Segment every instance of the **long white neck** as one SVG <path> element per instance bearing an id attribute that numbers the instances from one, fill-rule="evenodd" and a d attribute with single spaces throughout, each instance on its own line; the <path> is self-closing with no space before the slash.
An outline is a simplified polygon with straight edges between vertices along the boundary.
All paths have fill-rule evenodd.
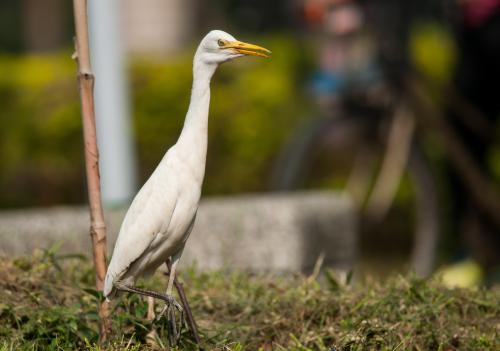
<path id="1" fill-rule="evenodd" d="M 206 160 L 208 132 L 208 119 L 210 99 L 210 81 L 217 67 L 215 64 L 208 64 L 198 61 L 198 55 L 195 55 L 193 67 L 193 83 L 190 102 L 182 131 L 176 145 L 178 155 L 183 158 L 186 163 L 188 163 L 194 174 L 202 182 L 204 175 Z"/>

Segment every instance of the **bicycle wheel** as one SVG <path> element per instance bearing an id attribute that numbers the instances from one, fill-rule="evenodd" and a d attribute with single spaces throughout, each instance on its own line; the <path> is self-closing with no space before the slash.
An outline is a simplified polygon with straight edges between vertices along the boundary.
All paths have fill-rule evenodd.
<path id="1" fill-rule="evenodd" d="M 417 144 L 413 142 L 404 171 L 405 175 L 397 186 L 400 194 L 383 219 L 374 223 L 364 209 L 385 152 L 386 125 L 377 118 L 370 119 L 363 116 L 345 116 L 341 117 L 323 117 L 314 119 L 310 124 L 300 129 L 283 149 L 275 165 L 271 186 L 273 190 L 285 191 L 320 187 L 345 191 L 350 195 L 359 210 L 361 219 L 362 237 L 371 239 L 388 231 L 398 232 L 411 231 L 406 256 L 411 258 L 405 260 L 419 276 L 429 276 L 434 266 L 439 230 L 438 201 L 434 179 L 429 164 Z M 394 221 L 402 218 L 406 218 L 402 226 L 394 225 Z M 404 228 L 408 223 L 412 223 L 409 228 Z"/>

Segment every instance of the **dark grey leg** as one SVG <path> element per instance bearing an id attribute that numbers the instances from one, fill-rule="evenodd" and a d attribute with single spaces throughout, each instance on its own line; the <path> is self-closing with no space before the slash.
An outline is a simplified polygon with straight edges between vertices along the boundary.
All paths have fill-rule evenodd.
<path id="1" fill-rule="evenodd" d="M 182 284 L 178 280 L 176 275 L 174 278 L 174 285 L 178 293 L 183 307 L 187 317 L 190 328 L 193 334 L 194 339 L 200 350 L 202 350 L 201 345 L 201 340 L 199 336 L 198 330 L 191 310 L 184 290 Z M 171 268 L 171 262 L 169 258 L 166 262 L 167 267 L 169 273 Z"/>

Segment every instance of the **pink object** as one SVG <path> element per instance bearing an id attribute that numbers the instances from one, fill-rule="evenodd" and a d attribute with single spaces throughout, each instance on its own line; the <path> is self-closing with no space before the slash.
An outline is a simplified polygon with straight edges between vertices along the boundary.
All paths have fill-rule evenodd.
<path id="1" fill-rule="evenodd" d="M 475 27 L 480 25 L 484 23 L 493 14 L 500 8 L 500 0 L 467 0 L 461 2 L 462 7 L 466 24 Z"/>

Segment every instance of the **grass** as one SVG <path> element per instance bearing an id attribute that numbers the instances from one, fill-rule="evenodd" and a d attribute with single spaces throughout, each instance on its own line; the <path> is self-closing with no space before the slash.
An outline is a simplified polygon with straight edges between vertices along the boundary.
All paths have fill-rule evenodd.
<path id="1" fill-rule="evenodd" d="M 465 290 L 444 288 L 436 281 L 425 281 L 414 278 L 394 277 L 382 282 L 368 281 L 349 287 L 339 285 L 329 273 L 321 284 L 314 279 L 298 275 L 276 277 L 251 275 L 239 272 L 200 273 L 192 269 L 181 274 L 207 349 L 220 350 L 392 350 L 499 350 L 500 314 L 500 288 Z M 37 252 L 33 257 L 0 260 L 0 350 L 101 350 L 97 345 L 97 316 L 95 310 L 100 294 L 92 289 L 93 273 L 89 262 L 77 256 L 58 256 L 56 251 Z M 151 350 L 145 341 L 147 333 L 154 327 L 161 341 L 167 344 L 164 321 L 152 323 L 145 320 L 147 307 L 143 299 L 132 295 L 124 296 L 113 304 L 112 320 L 114 333 L 110 343 L 101 349 L 115 350 Z M 158 273 L 153 280 L 146 282 L 149 288 L 163 290 L 167 280 Z M 190 334 L 185 329 L 179 349 L 194 350 Z"/>

